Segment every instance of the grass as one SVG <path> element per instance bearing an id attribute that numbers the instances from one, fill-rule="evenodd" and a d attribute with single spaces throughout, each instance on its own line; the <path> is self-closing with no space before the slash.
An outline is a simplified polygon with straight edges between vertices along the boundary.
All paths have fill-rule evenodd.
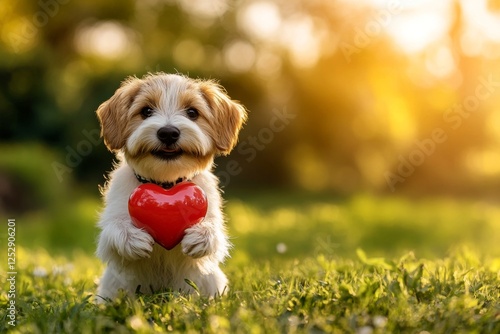
<path id="1" fill-rule="evenodd" d="M 469 252 L 457 252 L 441 260 L 421 260 L 410 253 L 396 260 L 370 259 L 360 250 L 356 260 L 330 259 L 322 255 L 300 261 L 289 261 L 277 270 L 268 265 L 232 266 L 225 268 L 233 285 L 227 295 L 210 299 L 194 295 L 189 296 L 173 292 L 165 292 L 150 296 L 141 295 L 134 299 L 123 298 L 105 306 L 92 304 L 94 283 L 101 269 L 100 263 L 93 258 L 82 254 L 77 255 L 71 263 L 62 258 L 53 258 L 47 253 L 32 253 L 21 248 L 19 252 L 19 273 L 17 279 L 19 291 L 17 325 L 12 332 L 29 333 L 171 332 L 242 333 L 321 333 L 389 333 L 400 332 L 417 333 L 425 331 L 436 333 L 498 333 L 500 329 L 500 261 L 480 262 L 478 258 Z M 3 292 L 0 299 L 4 310 L 7 296 Z M 6 329 L 6 321 L 1 321 L 0 328 L 2 332 Z"/>
<path id="2" fill-rule="evenodd" d="M 17 265 L 16 290 L 17 325 L 10 328 L 6 321 L 7 293 L 6 274 L 2 270 L 0 277 L 4 289 L 0 293 L 0 332 L 7 330 L 13 333 L 129 333 L 171 332 L 194 333 L 399 333 L 500 333 L 500 211 L 487 202 L 438 199 L 414 201 L 397 198 L 380 198 L 364 195 L 341 199 L 323 195 L 285 194 L 268 193 L 243 197 L 230 196 L 226 210 L 234 248 L 224 270 L 232 283 L 228 294 L 211 299 L 174 292 L 162 292 L 151 296 L 141 295 L 134 299 L 122 298 L 108 305 L 96 305 L 92 302 L 96 283 L 104 266 L 92 255 L 96 233 L 94 226 L 99 200 L 91 198 L 81 199 L 60 210 L 25 214 L 17 217 Z M 2 230 L 0 237 L 3 246 L 7 235 Z M 1 247 L 3 266 L 6 249 Z"/>

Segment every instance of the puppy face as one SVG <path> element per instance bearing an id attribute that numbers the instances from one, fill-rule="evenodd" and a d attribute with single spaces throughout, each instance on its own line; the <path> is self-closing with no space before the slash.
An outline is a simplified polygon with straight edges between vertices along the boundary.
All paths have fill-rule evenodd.
<path id="1" fill-rule="evenodd" d="M 219 154 L 226 155 L 235 147 L 239 131 L 246 118 L 246 112 L 243 106 L 229 98 L 220 86 L 210 81 L 193 80 L 179 75 L 161 74 L 152 74 L 141 79 L 135 78 L 128 78 L 109 100 L 103 103 L 97 110 L 105 143 L 111 151 L 123 150 L 126 159 L 136 173 L 148 178 L 171 181 L 181 177 L 189 177 L 211 165 L 214 156 Z"/>

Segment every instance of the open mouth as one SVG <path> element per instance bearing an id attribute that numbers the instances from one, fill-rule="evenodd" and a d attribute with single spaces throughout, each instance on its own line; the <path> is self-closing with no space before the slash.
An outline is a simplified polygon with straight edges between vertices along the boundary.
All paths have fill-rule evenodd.
<path id="1" fill-rule="evenodd" d="M 155 150 L 150 153 L 156 157 L 165 160 L 172 160 L 177 158 L 181 156 L 183 152 L 181 149 L 177 148 L 171 148 L 166 146 L 156 150 Z"/>

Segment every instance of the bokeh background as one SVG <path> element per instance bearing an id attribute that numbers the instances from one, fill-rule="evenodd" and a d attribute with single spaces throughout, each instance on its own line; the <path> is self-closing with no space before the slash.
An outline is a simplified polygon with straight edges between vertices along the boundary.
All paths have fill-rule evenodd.
<path id="1" fill-rule="evenodd" d="M 95 226 L 100 205 L 98 185 L 105 184 L 105 173 L 111 169 L 113 158 L 98 137 L 99 125 L 94 113 L 98 105 L 110 97 L 125 77 L 159 71 L 219 80 L 232 98 L 241 101 L 251 113 L 233 155 L 217 159 L 217 172 L 229 200 L 226 210 L 236 246 L 235 258 L 241 260 L 258 257 L 283 256 L 295 257 L 323 252 L 348 256 L 359 247 L 381 255 L 413 250 L 432 257 L 464 244 L 489 254 L 499 255 L 500 133 L 500 2 L 495 0 L 392 1 L 302 0 L 136 0 L 114 1 L 42 0 L 0 2 L 0 216 L 17 219 L 19 241 L 23 246 L 70 253 L 74 249 L 92 253 L 97 232 Z"/>

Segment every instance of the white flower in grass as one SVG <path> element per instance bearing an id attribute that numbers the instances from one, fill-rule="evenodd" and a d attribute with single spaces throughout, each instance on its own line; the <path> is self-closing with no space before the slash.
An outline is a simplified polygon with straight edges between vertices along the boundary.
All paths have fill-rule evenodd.
<path id="1" fill-rule="evenodd" d="M 285 243 L 279 243 L 276 245 L 276 249 L 278 253 L 283 254 L 287 251 L 287 247 Z"/>
<path id="2" fill-rule="evenodd" d="M 58 265 L 54 265 L 52 268 L 52 274 L 55 275 L 61 275 L 65 273 L 66 271 L 65 267 L 63 266 Z"/>
<path id="3" fill-rule="evenodd" d="M 43 278 L 48 276 L 48 273 L 46 269 L 42 267 L 38 266 L 40 267 L 35 267 L 33 271 L 33 275 L 36 277 L 38 277 Z"/>
<path id="4" fill-rule="evenodd" d="M 356 332 L 358 334 L 372 334 L 373 332 L 373 328 L 370 326 L 363 326 L 359 328 L 358 328 Z"/>
<path id="5" fill-rule="evenodd" d="M 141 329 L 145 324 L 145 323 L 141 317 L 137 315 L 134 315 L 128 319 L 129 324 L 132 329 L 137 330 Z"/>
<path id="6" fill-rule="evenodd" d="M 290 326 L 292 327 L 296 327 L 300 325 L 301 322 L 299 317 L 295 315 L 292 315 L 288 317 L 288 321 Z"/>
<path id="7" fill-rule="evenodd" d="M 386 317 L 382 316 L 374 316 L 372 320 L 373 324 L 376 328 L 382 328 L 386 326 L 387 322 L 388 321 Z"/>

